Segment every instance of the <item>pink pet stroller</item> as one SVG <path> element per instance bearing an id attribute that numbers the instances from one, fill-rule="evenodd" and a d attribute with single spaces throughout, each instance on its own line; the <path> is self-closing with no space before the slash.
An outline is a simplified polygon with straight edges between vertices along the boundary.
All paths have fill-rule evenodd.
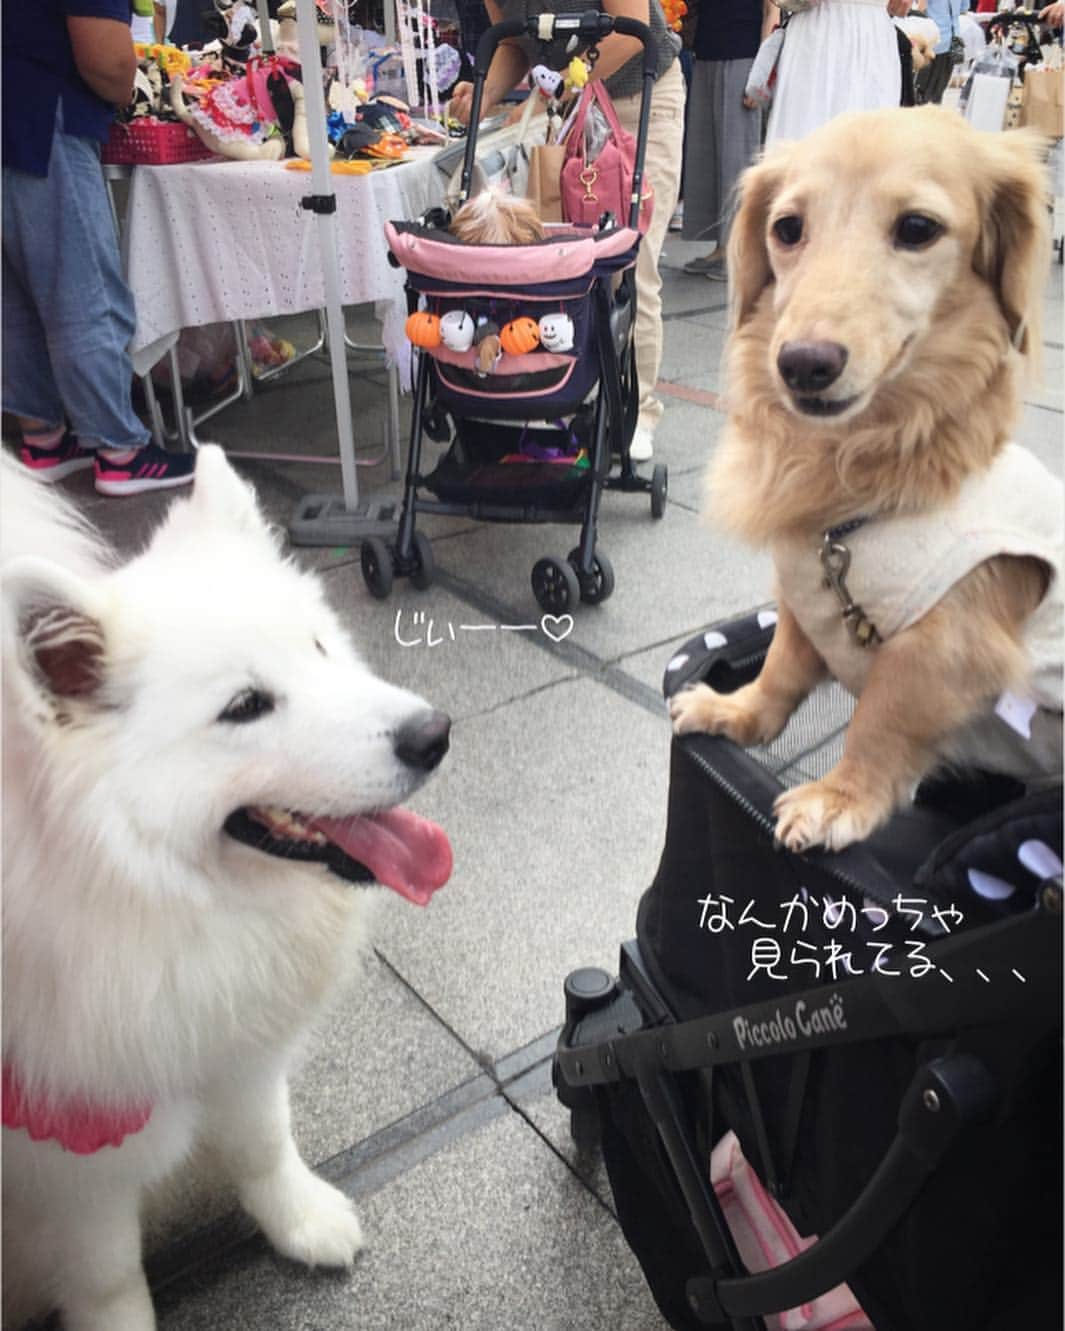
<path id="1" fill-rule="evenodd" d="M 395 545 L 375 537 L 362 545 L 362 572 L 372 595 L 387 597 L 398 574 L 422 589 L 432 583 L 434 563 L 430 543 L 415 527 L 418 514 L 433 513 L 502 522 L 581 524 L 579 542 L 566 558 L 542 557 L 532 568 L 532 590 L 541 609 L 554 615 L 607 600 L 615 586 L 608 557 L 596 547 L 602 490 L 649 493 L 653 518 L 664 515 L 668 482 L 667 467 L 657 464 L 648 478 L 637 473 L 629 452 L 639 401 L 633 345 L 635 290 L 633 269 L 641 237 L 637 225 L 655 60 L 648 28 L 642 23 L 592 12 L 552 17 L 554 36 L 574 34 L 582 48 L 617 30 L 644 42 L 644 85 L 632 192 L 634 201 L 626 226 L 608 213 L 594 226 L 548 225 L 545 240 L 521 245 L 462 244 L 446 229 L 451 218 L 439 208 L 417 222 L 394 222 L 385 226 L 392 263 L 405 269 L 409 308 L 465 324 L 466 337 L 419 350 L 404 502 Z M 496 24 L 483 35 L 477 50 L 471 122 L 461 177 L 459 203 L 469 197 L 484 79 L 498 42 L 520 34 L 542 36 L 541 19 L 535 17 Z M 489 374 L 478 362 L 479 350 L 467 340 L 475 328 L 505 329 L 516 321 L 536 323 L 542 340 L 517 354 L 503 350 Z M 434 469 L 423 475 L 423 435 L 446 446 Z"/>

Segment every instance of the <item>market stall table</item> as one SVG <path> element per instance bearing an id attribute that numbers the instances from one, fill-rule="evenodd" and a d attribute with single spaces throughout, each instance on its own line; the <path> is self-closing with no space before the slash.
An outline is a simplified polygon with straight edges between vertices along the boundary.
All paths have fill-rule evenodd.
<path id="1" fill-rule="evenodd" d="M 135 297 L 138 323 L 130 349 L 136 371 L 143 374 L 168 351 L 182 328 L 322 309 L 326 296 L 314 214 L 299 204 L 312 190 L 310 173 L 287 169 L 282 162 L 218 161 L 138 167 L 133 172 L 123 238 L 127 279 Z M 374 303 L 383 327 L 382 341 L 387 357 L 407 377 L 410 353 L 403 329 L 406 312 L 402 273 L 390 267 L 382 230 L 387 220 L 414 218 L 441 201 L 445 181 L 434 165 L 437 148 L 414 148 L 405 162 L 361 176 L 330 175 L 337 202 L 338 263 L 342 302 L 346 305 Z"/>

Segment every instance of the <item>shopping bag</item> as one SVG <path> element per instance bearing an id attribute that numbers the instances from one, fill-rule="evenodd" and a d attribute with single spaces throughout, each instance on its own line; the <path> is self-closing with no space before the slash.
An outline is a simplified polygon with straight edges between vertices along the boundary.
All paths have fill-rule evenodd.
<path id="1" fill-rule="evenodd" d="M 565 140 L 565 159 L 561 174 L 562 211 L 566 220 L 574 224 L 594 225 L 604 213 L 611 213 L 619 225 L 627 225 L 630 212 L 637 141 L 621 126 L 609 95 L 600 80 L 593 80 L 584 87 L 576 114 Z M 642 185 L 638 223 L 640 232 L 646 232 L 652 216 L 653 191 L 646 178 Z M 593 132 L 596 120 L 605 124 L 605 136 Z M 590 114 L 593 107 L 599 112 L 597 118 Z"/>
<path id="2" fill-rule="evenodd" d="M 1026 69 L 1023 82 L 1023 94 L 1021 124 L 1032 127 L 1054 138 L 1060 138 L 1065 132 L 1065 73 L 1062 69 L 1042 68 L 1037 66 Z"/>
<path id="3" fill-rule="evenodd" d="M 565 146 L 555 143 L 532 145 L 529 152 L 526 196 L 532 203 L 540 219 L 545 222 L 561 222 L 563 218 L 561 191 L 561 177 L 565 156 Z"/>

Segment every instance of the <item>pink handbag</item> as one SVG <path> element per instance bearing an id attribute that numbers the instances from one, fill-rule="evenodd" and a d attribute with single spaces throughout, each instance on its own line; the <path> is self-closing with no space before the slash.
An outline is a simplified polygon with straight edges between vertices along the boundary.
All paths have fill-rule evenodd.
<path id="1" fill-rule="evenodd" d="M 561 202 L 564 219 L 575 224 L 594 225 L 605 212 L 611 212 L 619 225 L 628 225 L 636 150 L 635 138 L 620 125 L 615 108 L 601 80 L 592 80 L 584 88 L 579 106 L 565 142 L 565 158 L 561 173 Z M 585 119 L 593 102 L 597 102 L 610 127 L 610 135 L 593 162 L 585 160 Z M 639 231 L 645 233 L 650 223 L 653 205 L 653 190 L 645 177 L 641 191 Z"/>

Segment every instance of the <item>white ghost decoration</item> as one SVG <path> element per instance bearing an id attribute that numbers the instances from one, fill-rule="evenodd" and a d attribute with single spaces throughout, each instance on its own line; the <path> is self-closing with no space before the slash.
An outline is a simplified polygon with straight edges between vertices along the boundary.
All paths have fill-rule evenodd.
<path id="1" fill-rule="evenodd" d="M 456 352 L 465 352 L 471 348 L 474 340 L 475 326 L 472 316 L 466 310 L 454 309 L 443 315 L 440 322 L 441 339 L 444 345 Z"/>
<path id="2" fill-rule="evenodd" d="M 571 350 L 574 344 L 574 327 L 572 319 L 564 313 L 556 313 L 543 316 L 538 322 L 541 344 L 549 352 L 562 352 Z"/>

